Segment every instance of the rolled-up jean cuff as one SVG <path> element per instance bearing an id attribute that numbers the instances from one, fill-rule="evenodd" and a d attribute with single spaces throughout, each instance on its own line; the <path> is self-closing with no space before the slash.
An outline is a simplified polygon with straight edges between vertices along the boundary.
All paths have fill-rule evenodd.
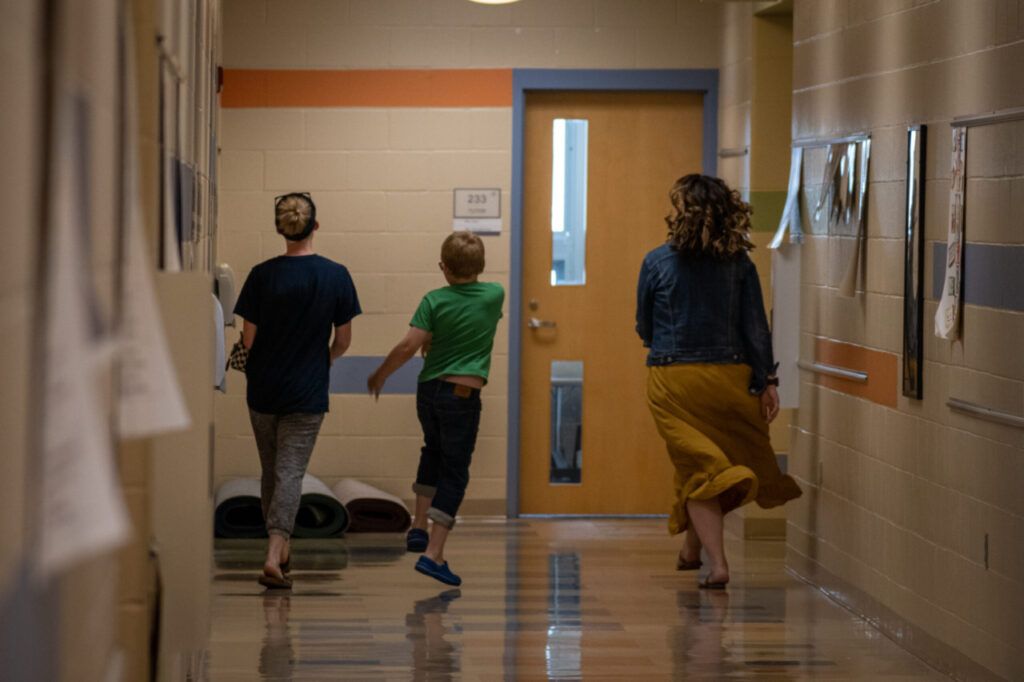
<path id="1" fill-rule="evenodd" d="M 269 535 L 278 535 L 286 539 L 290 538 L 291 533 L 285 530 L 277 528 L 269 528 L 267 531 Z"/>
<path id="2" fill-rule="evenodd" d="M 455 524 L 455 518 L 446 513 L 439 510 L 433 507 L 428 509 L 427 516 L 433 521 L 449 529 L 453 528 Z"/>
<path id="3" fill-rule="evenodd" d="M 437 491 L 437 487 L 418 483 L 413 483 L 412 490 L 416 495 L 420 496 L 433 498 Z"/>

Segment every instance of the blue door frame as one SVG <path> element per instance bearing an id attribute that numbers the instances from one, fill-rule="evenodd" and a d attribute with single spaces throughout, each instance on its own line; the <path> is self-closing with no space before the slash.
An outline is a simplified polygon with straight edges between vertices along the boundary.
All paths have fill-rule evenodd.
<path id="1" fill-rule="evenodd" d="M 718 73 L 717 69 L 681 70 L 581 70 L 517 69 L 513 71 L 513 132 L 512 155 L 510 313 L 507 461 L 507 516 L 519 517 L 520 412 L 522 320 L 521 301 L 523 242 L 522 222 L 524 121 L 526 93 L 532 91 L 678 91 L 703 93 L 702 172 L 708 175 L 717 175 L 718 103 Z"/>

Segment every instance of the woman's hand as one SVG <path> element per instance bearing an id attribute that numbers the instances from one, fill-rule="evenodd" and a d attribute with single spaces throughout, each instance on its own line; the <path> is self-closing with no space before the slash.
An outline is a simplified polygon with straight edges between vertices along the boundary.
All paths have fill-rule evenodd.
<path id="1" fill-rule="evenodd" d="M 770 424 L 777 416 L 779 412 L 779 399 L 776 387 L 769 384 L 760 396 L 761 409 L 761 413 L 766 422 Z"/>

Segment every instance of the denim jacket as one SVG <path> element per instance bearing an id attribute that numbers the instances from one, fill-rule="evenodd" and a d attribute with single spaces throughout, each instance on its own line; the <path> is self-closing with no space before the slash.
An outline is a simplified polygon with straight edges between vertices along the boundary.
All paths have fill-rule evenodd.
<path id="1" fill-rule="evenodd" d="M 771 337 L 764 309 L 760 284 L 755 266 L 746 253 L 726 261 L 709 257 L 681 255 L 666 244 L 648 253 L 641 267 L 637 292 L 636 329 L 648 351 L 647 366 L 687 363 L 746 363 L 753 369 L 749 391 L 758 395 L 765 389 L 767 376 L 775 371 Z"/>

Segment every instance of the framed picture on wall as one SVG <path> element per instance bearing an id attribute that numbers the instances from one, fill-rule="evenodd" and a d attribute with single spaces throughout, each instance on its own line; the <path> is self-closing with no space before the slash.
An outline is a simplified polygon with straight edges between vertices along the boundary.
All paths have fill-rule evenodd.
<path id="1" fill-rule="evenodd" d="M 905 396 L 916 399 L 923 399 L 923 327 L 924 305 L 924 177 L 926 138 L 926 125 L 909 126 L 907 136 L 907 161 L 906 184 L 904 300 L 902 392 Z"/>

